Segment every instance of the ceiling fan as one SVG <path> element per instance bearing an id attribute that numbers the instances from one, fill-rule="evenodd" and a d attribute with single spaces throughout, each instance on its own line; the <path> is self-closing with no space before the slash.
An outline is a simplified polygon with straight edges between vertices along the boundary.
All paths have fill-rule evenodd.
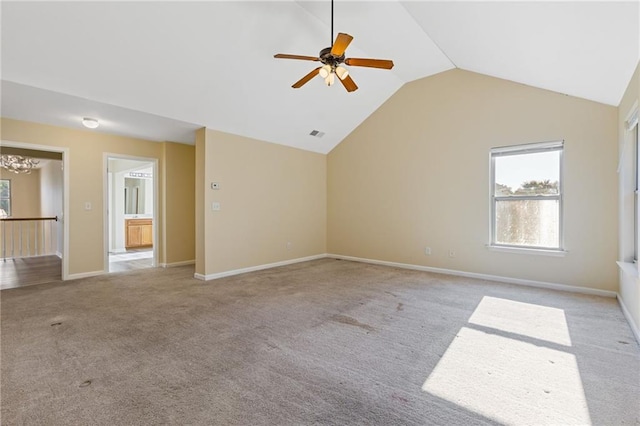
<path id="1" fill-rule="evenodd" d="M 296 89 L 301 87 L 317 75 L 325 79 L 325 83 L 329 86 L 334 84 L 336 74 L 339 80 L 348 92 L 352 92 L 359 89 L 349 74 L 349 71 L 341 65 L 356 66 L 386 69 L 392 69 L 394 65 L 392 60 L 356 58 L 345 58 L 345 51 L 353 39 L 351 35 L 344 33 L 338 33 L 334 43 L 333 38 L 333 0 L 331 0 L 331 46 L 321 50 L 318 57 L 286 54 L 275 54 L 274 58 L 320 61 L 323 65 L 314 69 L 298 81 L 291 86 Z"/>

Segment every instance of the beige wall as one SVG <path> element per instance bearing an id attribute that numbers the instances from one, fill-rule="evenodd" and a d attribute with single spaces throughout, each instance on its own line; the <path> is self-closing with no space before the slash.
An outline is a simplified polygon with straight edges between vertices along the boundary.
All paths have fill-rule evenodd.
<path id="1" fill-rule="evenodd" d="M 195 273 L 202 276 L 208 275 L 205 253 L 207 252 L 206 241 L 208 223 L 205 222 L 205 212 L 204 207 L 206 194 L 204 189 L 206 184 L 206 171 L 207 163 L 205 155 L 207 140 L 207 132 L 204 127 L 196 131 L 195 164 L 195 227 L 196 233 L 195 237 L 196 249 L 196 258 Z"/>
<path id="2" fill-rule="evenodd" d="M 103 214 L 104 210 L 103 177 L 103 153 L 110 153 L 159 159 L 159 171 L 164 170 L 163 143 L 111 135 L 89 131 L 71 129 L 7 119 L 3 118 L 1 122 L 1 139 L 5 142 L 16 142 L 39 145 L 68 148 L 69 152 L 68 162 L 70 179 L 69 186 L 69 211 L 66 218 L 69 224 L 69 275 L 99 272 L 104 270 L 104 241 Z M 194 216 L 193 206 L 185 206 L 183 213 L 186 219 Z M 162 229 L 172 229 L 172 222 L 158 228 L 160 232 L 159 240 L 163 241 Z M 160 188 L 159 205 L 163 205 L 165 188 Z M 164 248 L 161 244 L 158 248 L 160 260 L 164 258 Z M 85 202 L 91 202 L 93 208 L 88 211 L 84 209 Z M 162 212 L 157 213 L 156 220 L 163 224 Z M 183 256 L 176 254 L 172 254 L 179 258 Z"/>
<path id="3" fill-rule="evenodd" d="M 30 174 L 20 174 L 12 173 L 4 169 L 0 169 L 0 179 L 9 179 L 11 182 L 11 216 L 15 218 L 40 217 L 40 169 L 34 169 Z"/>
<path id="4" fill-rule="evenodd" d="M 62 223 L 63 211 L 63 186 L 64 188 L 63 178 L 62 161 L 58 160 L 51 160 L 44 163 L 40 170 L 40 215 L 43 217 L 59 217 L 58 221 L 50 223 L 51 251 L 59 253 L 61 255 L 63 251 L 62 241 L 63 229 Z"/>
<path id="5" fill-rule="evenodd" d="M 176 143 L 165 143 L 163 157 L 165 158 L 163 175 L 165 192 L 164 217 L 165 259 L 160 263 L 171 264 L 194 261 L 195 259 L 195 146 Z M 185 215 L 185 211 L 194 213 Z"/>
<path id="6" fill-rule="evenodd" d="M 630 172 L 633 159 L 630 157 L 632 141 L 625 129 L 625 123 L 627 116 L 632 110 L 634 104 L 640 100 L 640 62 L 631 79 L 619 106 L 618 123 L 619 132 L 618 145 L 618 151 L 623 161 L 620 176 L 620 221 L 619 238 L 620 242 L 619 251 L 619 260 L 632 261 L 633 243 L 633 219 L 634 215 L 633 198 L 633 179 Z M 636 274 L 630 274 L 621 268 L 619 274 L 620 286 L 619 291 L 622 302 L 631 316 L 637 330 L 640 330 L 640 280 Z M 637 270 L 637 265 L 629 265 L 631 269 Z"/>
<path id="7" fill-rule="evenodd" d="M 207 129 L 196 138 L 196 155 L 198 159 L 196 175 L 200 182 L 197 186 L 198 210 L 204 213 L 197 226 L 199 238 L 205 238 L 196 246 L 205 253 L 196 257 L 198 262 L 204 261 L 205 265 L 197 265 L 196 272 L 205 275 L 326 253 L 326 156 L 319 154 Z M 215 201 L 221 204 L 221 211 L 211 211 L 211 204 Z M 211 182 L 219 182 L 222 189 L 212 190 L 210 186 Z M 288 241 L 292 246 L 287 248 Z"/>
<path id="8" fill-rule="evenodd" d="M 612 148 L 617 137 L 617 108 L 460 70 L 453 70 L 406 84 L 328 155 L 328 253 L 485 274 L 617 291 L 616 250 L 617 215 L 616 150 Z M 565 207 L 564 217 L 566 257 L 552 257 L 488 251 L 490 211 L 489 188 L 489 151 L 492 147 L 565 139 L 564 171 Z M 424 255 L 425 246 L 432 247 L 432 256 Z M 458 253 L 454 259 L 447 256 L 450 248 Z"/>

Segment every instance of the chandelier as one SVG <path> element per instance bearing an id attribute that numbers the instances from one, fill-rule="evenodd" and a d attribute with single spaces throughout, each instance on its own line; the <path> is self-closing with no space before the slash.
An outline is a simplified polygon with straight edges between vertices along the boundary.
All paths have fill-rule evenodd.
<path id="1" fill-rule="evenodd" d="M 29 174 L 33 168 L 39 164 L 39 161 L 32 158 L 19 155 L 2 154 L 0 157 L 0 167 L 14 173 L 22 173 Z"/>

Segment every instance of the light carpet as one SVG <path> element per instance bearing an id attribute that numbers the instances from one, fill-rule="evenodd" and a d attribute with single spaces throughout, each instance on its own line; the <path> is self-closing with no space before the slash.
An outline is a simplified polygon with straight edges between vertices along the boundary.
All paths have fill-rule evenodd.
<path id="1" fill-rule="evenodd" d="M 357 425 L 578 424 L 625 425 L 640 424 L 640 351 L 616 301 L 611 299 L 330 259 L 324 259 L 204 282 L 193 279 L 193 267 L 145 270 L 1 291 L 1 403 L 2 425 L 145 425 L 149 424 L 236 425 Z"/>

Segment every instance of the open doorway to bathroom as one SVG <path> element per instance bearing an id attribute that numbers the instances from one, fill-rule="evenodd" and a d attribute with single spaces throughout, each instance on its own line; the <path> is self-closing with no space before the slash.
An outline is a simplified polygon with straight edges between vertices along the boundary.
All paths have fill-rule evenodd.
<path id="1" fill-rule="evenodd" d="M 107 258 L 108 272 L 120 272 L 155 267 L 157 263 L 156 251 L 157 241 L 156 233 L 157 161 L 152 159 L 145 159 L 128 157 L 108 156 L 106 177 L 107 183 L 107 212 L 106 217 L 107 227 Z"/>

